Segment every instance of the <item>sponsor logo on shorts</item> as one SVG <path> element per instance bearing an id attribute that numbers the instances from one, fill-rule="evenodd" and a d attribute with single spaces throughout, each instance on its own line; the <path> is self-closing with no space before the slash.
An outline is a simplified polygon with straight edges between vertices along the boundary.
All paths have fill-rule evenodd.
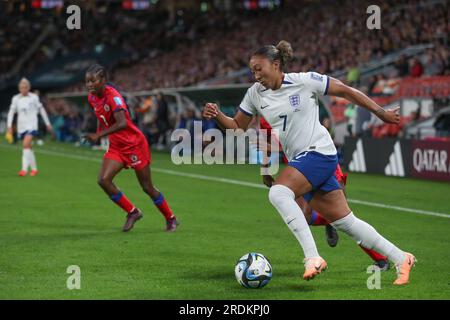
<path id="1" fill-rule="evenodd" d="M 132 163 L 131 166 L 135 166 L 141 163 L 143 161 L 139 160 L 139 159 L 137 155 L 131 155 L 130 160 L 131 158 Z"/>

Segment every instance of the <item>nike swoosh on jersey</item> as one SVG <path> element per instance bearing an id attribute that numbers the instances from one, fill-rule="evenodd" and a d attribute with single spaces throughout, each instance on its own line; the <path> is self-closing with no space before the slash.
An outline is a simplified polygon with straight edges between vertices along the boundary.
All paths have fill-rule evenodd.
<path id="1" fill-rule="evenodd" d="M 261 106 L 261 110 L 266 108 L 270 106 L 268 105 L 264 106 Z"/>

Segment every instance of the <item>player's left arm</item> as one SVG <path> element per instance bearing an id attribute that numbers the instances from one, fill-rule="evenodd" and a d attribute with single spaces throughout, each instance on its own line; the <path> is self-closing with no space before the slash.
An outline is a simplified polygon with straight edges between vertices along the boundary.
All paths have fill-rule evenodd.
<path id="1" fill-rule="evenodd" d="M 271 148 L 271 135 L 268 134 L 266 137 L 266 141 L 259 141 L 260 139 L 258 141 L 258 149 L 263 152 L 262 153 L 263 157 L 261 167 L 267 170 L 270 166 Z M 263 180 L 263 184 L 270 188 L 273 184 L 275 180 L 272 175 L 271 175 L 266 172 L 268 174 L 263 174 L 262 176 Z"/>
<path id="2" fill-rule="evenodd" d="M 344 98 L 353 103 L 357 105 L 365 108 L 375 114 L 379 118 L 385 122 L 388 123 L 398 124 L 400 122 L 399 109 L 401 107 L 396 107 L 392 109 L 384 109 L 369 97 L 359 90 L 346 85 L 339 80 L 331 77 L 329 77 L 329 82 L 328 95 L 338 96 Z"/>
<path id="3" fill-rule="evenodd" d="M 36 97 L 37 101 L 36 101 L 38 108 L 40 114 L 46 126 L 48 131 L 51 132 L 52 130 L 52 126 L 49 120 L 48 115 L 46 111 L 38 97 Z"/>

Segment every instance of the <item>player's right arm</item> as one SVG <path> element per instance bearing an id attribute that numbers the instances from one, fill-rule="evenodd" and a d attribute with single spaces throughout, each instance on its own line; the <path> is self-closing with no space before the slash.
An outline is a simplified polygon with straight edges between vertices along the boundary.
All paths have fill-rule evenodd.
<path id="1" fill-rule="evenodd" d="M 215 119 L 220 127 L 227 129 L 241 129 L 246 130 L 252 118 L 253 117 L 246 114 L 239 109 L 233 118 L 229 117 L 222 113 L 217 105 L 213 103 L 207 103 L 204 107 L 202 112 L 202 116 L 206 119 L 210 120 L 211 119 Z"/>
<path id="2" fill-rule="evenodd" d="M 250 87 L 247 91 L 241 103 L 237 112 L 233 118 L 227 116 L 221 112 L 217 104 L 211 103 L 207 103 L 204 107 L 202 112 L 202 116 L 206 119 L 215 119 L 220 127 L 227 129 L 241 129 L 246 130 L 256 112 L 253 102 L 254 90 L 253 92 L 254 87 Z"/>
<path id="3" fill-rule="evenodd" d="M 12 124 L 14 115 L 17 111 L 17 105 L 15 97 L 13 97 L 12 100 L 11 104 L 7 117 L 7 130 L 8 134 L 12 134 Z"/>
<path id="4" fill-rule="evenodd" d="M 113 115 L 115 120 L 114 124 L 111 125 L 103 130 L 99 131 L 95 133 L 90 133 L 85 136 L 85 140 L 86 139 L 91 142 L 96 143 L 98 142 L 100 138 L 107 136 L 111 134 L 122 130 L 126 128 L 127 127 L 127 123 L 125 113 L 125 109 L 121 108 L 123 109 L 118 109 Z"/>

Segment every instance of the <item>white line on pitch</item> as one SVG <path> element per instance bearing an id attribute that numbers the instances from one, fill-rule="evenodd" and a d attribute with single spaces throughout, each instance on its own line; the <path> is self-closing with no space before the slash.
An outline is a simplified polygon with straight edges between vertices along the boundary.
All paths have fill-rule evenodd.
<path id="1" fill-rule="evenodd" d="M 178 176 L 186 177 L 203 180 L 226 183 L 231 184 L 261 189 L 268 189 L 267 187 L 261 184 L 254 183 L 231 179 L 188 173 L 173 170 L 158 168 L 152 166 L 151 170 L 157 172 Z M 358 204 L 375 207 L 383 208 L 400 211 L 432 216 L 447 218 L 450 218 L 450 214 L 403 207 L 389 205 L 373 202 L 371 202 L 348 198 L 348 202 Z M 70 154 L 66 154 L 58 152 L 47 150 L 35 149 L 36 152 L 44 154 L 57 156 L 74 159 L 90 161 L 101 163 L 101 158 L 96 158 L 85 156 Z M 19 150 L 20 148 L 18 147 L 0 144 L 1 147 Z"/>

